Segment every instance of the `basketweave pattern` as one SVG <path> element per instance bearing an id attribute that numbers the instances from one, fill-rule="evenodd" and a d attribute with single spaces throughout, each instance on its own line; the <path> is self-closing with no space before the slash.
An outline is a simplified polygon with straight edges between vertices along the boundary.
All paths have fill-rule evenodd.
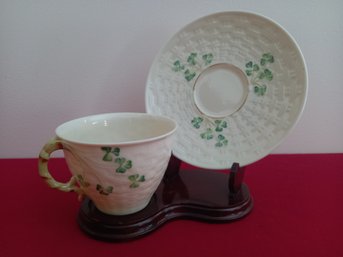
<path id="1" fill-rule="evenodd" d="M 270 20 L 254 14 L 235 12 L 228 12 L 211 15 L 200 19 L 186 26 L 176 34 L 158 54 L 151 68 L 146 87 L 146 104 L 147 112 L 169 116 L 177 121 L 179 128 L 176 133 L 173 151 L 175 155 L 187 163 L 206 168 L 221 169 L 230 167 L 233 162 L 238 162 L 243 166 L 259 160 L 272 151 L 290 131 L 298 119 L 304 106 L 307 92 L 307 79 L 305 63 L 300 51 L 295 42 L 286 31 Z M 273 79 L 269 84 L 265 95 L 259 97 L 250 90 L 245 105 L 237 112 L 224 118 L 229 126 L 223 134 L 228 139 L 227 147 L 214 148 L 212 142 L 200 139 L 197 129 L 192 126 L 191 121 L 199 112 L 194 103 L 193 96 L 194 80 L 188 81 L 181 75 L 172 70 L 174 60 L 186 60 L 190 53 L 197 53 L 201 54 L 210 53 L 214 55 L 212 64 L 221 63 L 229 63 L 241 68 L 244 72 L 246 63 L 251 60 L 258 61 L 263 53 L 272 53 L 275 60 L 272 67 L 273 73 Z M 200 73 L 203 67 L 199 67 L 196 76 Z"/>

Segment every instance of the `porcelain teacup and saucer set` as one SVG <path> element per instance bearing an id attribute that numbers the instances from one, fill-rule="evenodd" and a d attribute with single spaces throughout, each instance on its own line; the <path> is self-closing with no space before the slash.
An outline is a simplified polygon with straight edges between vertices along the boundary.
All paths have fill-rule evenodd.
<path id="1" fill-rule="evenodd" d="M 39 155 L 39 172 L 49 186 L 66 192 L 73 191 L 77 193 L 82 202 L 78 217 L 80 228 L 89 235 L 100 240 L 117 241 L 137 238 L 156 229 L 168 221 L 177 218 L 188 218 L 210 222 L 225 222 L 242 218 L 251 211 L 253 204 L 247 185 L 243 183 L 244 167 L 268 155 L 287 135 L 301 116 L 307 96 L 307 72 L 304 59 L 298 46 L 290 34 L 274 21 L 257 14 L 245 12 L 222 12 L 203 17 L 187 25 L 174 35 L 158 53 L 152 65 L 147 79 L 145 100 L 147 113 L 114 113 L 94 115 L 66 122 L 56 129 L 56 136 L 44 146 Z M 51 152 L 62 149 L 72 178 L 63 184 L 55 180 L 47 169 Z M 184 170 L 180 168 L 181 161 L 199 168 L 195 170 Z M 226 170 L 231 172 L 218 172 L 214 170 Z"/>

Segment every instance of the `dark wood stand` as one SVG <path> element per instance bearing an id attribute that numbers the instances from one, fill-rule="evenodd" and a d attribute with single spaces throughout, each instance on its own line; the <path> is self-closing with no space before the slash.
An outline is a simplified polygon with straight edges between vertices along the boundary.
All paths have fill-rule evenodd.
<path id="1" fill-rule="evenodd" d="M 229 222 L 242 218 L 250 212 L 253 206 L 253 202 L 247 186 L 243 183 L 244 173 L 244 169 L 239 167 L 239 163 L 234 163 L 229 174 L 217 172 L 209 170 L 184 170 L 180 169 L 181 161 L 175 157 L 172 156 L 163 180 L 146 208 L 136 213 L 122 216 L 108 215 L 101 212 L 96 208 L 92 201 L 86 198 L 83 202 L 78 215 L 78 222 L 81 229 L 87 234 L 99 240 L 112 241 L 120 241 L 138 238 L 147 234 L 155 230 L 168 221 L 175 219 L 187 219 L 198 220 L 206 222 Z"/>

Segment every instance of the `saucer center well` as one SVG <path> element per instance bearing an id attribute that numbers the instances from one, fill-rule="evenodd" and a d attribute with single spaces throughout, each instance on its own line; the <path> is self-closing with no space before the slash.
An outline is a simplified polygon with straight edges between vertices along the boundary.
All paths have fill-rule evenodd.
<path id="1" fill-rule="evenodd" d="M 208 116 L 218 118 L 229 116 L 239 110 L 245 102 L 248 95 L 249 85 L 247 78 L 241 69 L 231 64 L 225 63 L 220 63 L 211 66 L 202 71 L 196 80 L 194 86 L 194 101 L 199 111 Z"/>

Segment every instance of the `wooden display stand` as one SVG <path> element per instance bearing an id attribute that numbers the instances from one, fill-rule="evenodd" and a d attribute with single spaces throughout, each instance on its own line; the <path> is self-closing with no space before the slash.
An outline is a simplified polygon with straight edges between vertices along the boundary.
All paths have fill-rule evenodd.
<path id="1" fill-rule="evenodd" d="M 97 209 L 91 200 L 85 199 L 80 209 L 78 217 L 78 222 L 82 230 L 87 234 L 99 240 L 112 241 L 120 241 L 138 238 L 147 234 L 155 230 L 168 221 L 175 219 L 187 219 L 198 220 L 206 222 L 229 222 L 242 218 L 250 212 L 253 206 L 253 202 L 247 186 L 243 183 L 244 173 L 244 169 L 240 167 L 238 163 L 234 163 L 229 174 L 217 172 L 209 170 L 184 170 L 180 169 L 181 161 L 172 155 L 163 180 L 156 191 L 147 207 L 136 213 L 122 216 L 108 215 L 101 212 Z"/>

